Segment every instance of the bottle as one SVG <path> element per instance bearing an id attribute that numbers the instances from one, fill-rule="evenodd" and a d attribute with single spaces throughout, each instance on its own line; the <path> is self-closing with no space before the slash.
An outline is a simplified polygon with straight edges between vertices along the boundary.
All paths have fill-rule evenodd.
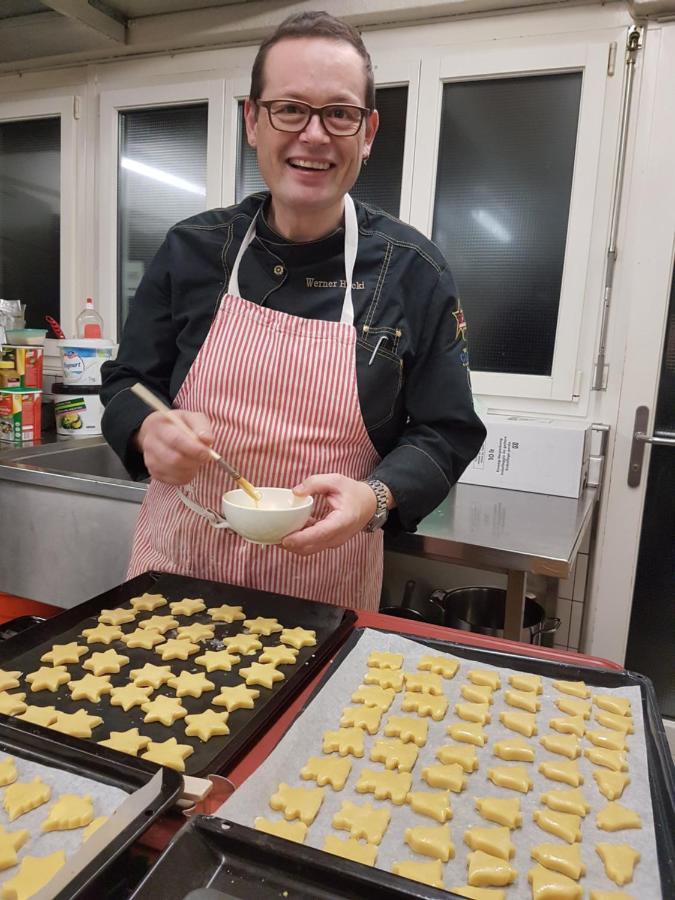
<path id="1" fill-rule="evenodd" d="M 87 297 L 85 308 L 80 312 L 76 319 L 76 330 L 78 338 L 95 339 L 100 339 L 103 335 L 103 322 L 102 317 L 94 310 L 93 298 Z"/>

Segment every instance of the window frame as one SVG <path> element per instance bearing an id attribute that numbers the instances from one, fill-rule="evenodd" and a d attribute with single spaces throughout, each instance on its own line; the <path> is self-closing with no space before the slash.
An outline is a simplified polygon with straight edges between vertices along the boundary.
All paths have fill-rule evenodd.
<path id="1" fill-rule="evenodd" d="M 471 371 L 474 393 L 496 397 L 572 401 L 578 386 L 577 363 L 580 350 L 594 220 L 596 187 L 606 102 L 608 40 L 567 42 L 556 37 L 508 41 L 508 46 L 488 47 L 484 44 L 464 46 L 449 53 L 437 51 L 434 57 L 422 60 L 420 95 L 431 99 L 420 110 L 418 121 L 411 223 L 430 237 L 432 232 L 439 148 L 443 85 L 448 82 L 501 79 L 578 71 L 582 73 L 582 82 L 571 194 L 552 370 L 550 376 Z M 469 314 L 469 344 L 471 339 Z"/>
<path id="2" fill-rule="evenodd" d="M 100 168 L 97 178 L 98 186 L 98 208 L 100 212 L 100 227 L 98 245 L 98 270 L 97 289 L 98 303 L 109 337 L 118 340 L 118 209 L 119 125 L 119 114 L 123 112 L 162 107 L 175 107 L 204 102 L 208 103 L 207 132 L 207 177 L 204 209 L 220 206 L 222 187 L 224 84 L 221 79 L 203 80 L 174 82 L 117 90 L 107 90 L 100 93 L 100 113 L 99 134 Z"/>

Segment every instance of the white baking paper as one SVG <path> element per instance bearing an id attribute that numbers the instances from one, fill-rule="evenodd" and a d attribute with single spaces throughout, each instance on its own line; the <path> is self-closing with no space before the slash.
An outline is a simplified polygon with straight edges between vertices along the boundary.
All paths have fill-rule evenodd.
<path id="1" fill-rule="evenodd" d="M 263 765 L 222 805 L 217 814 L 250 827 L 258 815 L 280 820 L 283 815 L 270 809 L 269 800 L 281 781 L 293 786 L 316 787 L 315 782 L 300 780 L 299 771 L 310 756 L 322 754 L 322 732 L 338 728 L 342 709 L 352 705 L 350 698 L 366 672 L 368 654 L 376 649 L 404 654 L 404 671 L 416 671 L 418 659 L 425 654 L 445 655 L 461 662 L 454 680 L 444 680 L 444 691 L 450 703 L 445 719 L 438 723 L 429 718 L 429 737 L 414 766 L 412 790 L 431 790 L 421 778 L 422 767 L 438 762 L 434 752 L 443 745 L 455 743 L 446 733 L 446 725 L 462 721 L 453 712 L 469 669 L 479 668 L 501 672 L 502 689 L 493 693 L 492 722 L 484 727 L 489 738 L 485 748 L 478 748 L 479 770 L 468 776 L 468 787 L 460 794 L 451 794 L 453 814 L 450 828 L 457 855 L 443 867 L 445 888 L 466 884 L 468 847 L 463 842 L 464 831 L 470 826 L 491 826 L 474 808 L 474 797 L 520 797 L 524 826 L 511 832 L 517 852 L 511 863 L 519 872 L 517 880 L 507 890 L 508 900 L 532 897 L 526 875 L 535 862 L 529 857 L 532 846 L 559 840 L 541 829 L 531 819 L 535 809 L 544 808 L 539 797 L 547 790 L 568 789 L 567 785 L 551 781 L 538 772 L 538 764 L 545 759 L 565 759 L 545 750 L 539 743 L 540 735 L 551 732 L 547 725 L 551 718 L 563 715 L 552 702 L 563 695 L 552 687 L 552 679 L 543 678 L 542 708 L 537 715 L 538 735 L 530 739 L 535 751 L 535 763 L 525 764 L 535 785 L 527 795 L 494 785 L 486 779 L 489 766 L 509 764 L 491 755 L 494 741 L 515 735 L 499 723 L 499 712 L 510 708 L 502 697 L 512 670 L 442 653 L 396 635 L 365 630 L 360 640 L 305 711 L 297 719 Z M 635 732 L 627 737 L 630 782 L 619 803 L 641 814 L 643 828 L 610 833 L 595 828 L 596 814 L 607 804 L 592 776 L 593 767 L 583 755 L 577 760 L 584 777 L 583 792 L 592 810 L 582 822 L 582 858 L 588 870 L 581 883 L 586 898 L 590 889 L 619 890 L 608 878 L 595 848 L 597 842 L 626 843 L 642 853 L 632 883 L 622 889 L 642 900 L 657 900 L 661 898 L 640 691 L 639 687 L 599 688 L 595 691 L 630 698 Z M 363 768 L 383 770 L 383 764 L 370 762 L 369 753 L 375 739 L 383 737 L 386 720 L 392 715 L 416 715 L 400 711 L 403 692 L 399 692 L 375 736 L 365 735 L 364 759 L 354 759 L 349 781 L 341 792 L 326 786 L 323 804 L 315 822 L 309 827 L 305 844 L 322 850 L 326 834 L 348 837 L 348 832 L 332 830 L 331 821 L 344 800 L 390 807 L 393 818 L 379 848 L 376 866 L 390 872 L 394 862 L 408 859 L 422 861 L 428 859 L 412 851 L 404 842 L 404 830 L 414 825 L 435 826 L 433 819 L 413 813 L 408 806 L 375 801 L 371 794 L 356 794 L 354 787 Z M 593 688 L 591 669 L 585 682 Z M 582 740 L 582 748 L 593 746 L 587 740 Z"/>

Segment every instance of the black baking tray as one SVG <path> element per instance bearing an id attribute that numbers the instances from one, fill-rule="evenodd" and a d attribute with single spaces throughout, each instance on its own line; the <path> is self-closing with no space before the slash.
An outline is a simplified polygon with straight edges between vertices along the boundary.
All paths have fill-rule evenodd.
<path id="1" fill-rule="evenodd" d="M 113 707 L 105 695 L 99 703 L 72 700 L 65 684 L 55 694 L 48 691 L 32 693 L 27 685 L 20 687 L 27 692 L 26 701 L 34 705 L 52 705 L 62 712 L 73 712 L 82 707 L 105 721 L 93 731 L 91 742 L 107 739 L 111 731 L 123 731 L 134 727 L 155 742 L 172 737 L 193 747 L 195 752 L 185 762 L 187 775 L 204 775 L 226 770 L 247 750 L 347 637 L 357 619 L 353 612 L 340 607 L 303 600 L 293 597 L 170 574 L 145 573 L 0 643 L 0 668 L 23 671 L 24 675 L 41 667 L 40 657 L 55 643 L 63 644 L 75 640 L 86 643 L 80 634 L 84 628 L 95 626 L 101 609 L 127 606 L 131 598 L 144 592 L 161 593 L 171 602 L 185 597 L 202 598 L 208 607 L 224 604 L 241 605 L 248 617 L 276 617 L 286 627 L 300 626 L 316 631 L 317 646 L 301 648 L 295 665 L 280 667 L 286 678 L 269 690 L 261 688 L 253 710 L 236 710 L 228 718 L 229 735 L 212 737 L 207 743 L 184 735 L 185 726 L 180 720 L 169 727 L 159 723 L 145 724 L 140 706 L 126 713 L 119 707 Z M 211 702 L 221 687 L 242 682 L 237 670 L 256 660 L 259 653 L 241 657 L 241 663 L 228 672 L 207 672 L 190 658 L 166 663 L 153 651 L 127 648 L 120 639 L 108 645 L 91 644 L 91 652 L 113 649 L 131 659 L 119 674 L 110 676 L 113 686 L 127 683 L 129 671 L 149 662 L 159 665 L 170 664 L 175 675 L 184 670 L 204 672 L 217 688 L 199 698 L 184 697 L 182 702 L 189 715 L 212 707 Z M 215 638 L 242 633 L 242 621 L 233 624 L 215 623 Z M 178 617 L 181 624 L 212 623 L 205 611 L 190 617 Z M 78 663 L 67 666 L 73 680 L 87 673 Z M 259 638 L 264 646 L 278 644 L 278 634 Z M 152 693 L 151 700 L 161 694 L 176 696 L 171 689 L 164 686 Z M 218 645 L 212 641 L 201 642 L 203 649 L 215 649 Z M 50 730 L 37 726 L 29 726 L 36 733 L 49 734 Z M 169 605 L 155 610 L 156 615 L 170 614 Z M 137 627 L 133 622 L 120 627 L 126 632 Z M 149 612 L 140 614 L 143 619 L 154 614 Z"/>
<path id="2" fill-rule="evenodd" d="M 0 753 L 80 775 L 118 788 L 130 794 L 146 785 L 156 773 L 158 766 L 128 757 L 103 747 L 88 747 L 76 739 L 34 726 L 14 722 L 11 718 L 0 716 Z M 132 822 L 124 829 L 83 869 L 71 880 L 66 888 L 54 896 L 53 900 L 68 900 L 79 897 L 106 896 L 107 869 L 121 853 L 143 834 L 161 813 L 173 805 L 183 790 L 183 777 L 176 772 L 166 768 L 161 771 L 161 785 L 157 794 Z"/>

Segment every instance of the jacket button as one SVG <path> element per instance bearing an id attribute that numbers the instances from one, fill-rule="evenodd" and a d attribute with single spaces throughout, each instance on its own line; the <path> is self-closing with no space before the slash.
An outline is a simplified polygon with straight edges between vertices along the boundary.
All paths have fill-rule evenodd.
<path id="1" fill-rule="evenodd" d="M 273 270 L 275 275 L 280 276 L 284 274 L 284 267 L 281 265 L 276 265 Z"/>

